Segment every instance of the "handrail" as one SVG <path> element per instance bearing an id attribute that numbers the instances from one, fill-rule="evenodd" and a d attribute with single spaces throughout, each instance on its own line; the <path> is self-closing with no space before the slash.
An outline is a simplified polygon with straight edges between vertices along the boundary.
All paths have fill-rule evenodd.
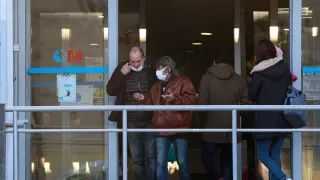
<path id="1" fill-rule="evenodd" d="M 294 110 L 320 110 L 320 105 L 98 105 L 96 106 L 91 105 L 87 106 L 6 106 L 5 109 L 6 112 L 11 112 L 15 111 L 20 112 L 45 112 L 52 111 L 50 112 L 61 111 L 65 112 L 68 111 L 124 111 L 122 110 L 131 111 L 178 111 L 230 111 L 234 110 L 241 111 L 271 111 Z"/>
<path id="2" fill-rule="evenodd" d="M 237 113 L 241 111 L 272 111 L 295 110 L 311 111 L 312 110 L 320 110 L 320 105 L 100 105 L 96 106 L 91 105 L 87 106 L 5 106 L 5 112 L 13 112 L 13 128 L 5 132 L 9 133 L 13 133 L 14 141 L 14 179 L 17 180 L 18 176 L 18 146 L 18 137 L 19 133 L 95 133 L 99 132 L 108 133 L 112 132 L 117 133 L 122 133 L 123 153 L 122 152 L 123 170 L 123 180 L 127 180 L 127 141 L 128 143 L 127 134 L 130 132 L 161 132 L 165 131 L 170 132 L 187 132 L 191 133 L 212 132 L 228 132 L 232 134 L 232 144 L 233 176 L 233 180 L 237 180 L 237 137 L 238 133 L 251 132 L 278 132 L 283 133 L 306 132 L 320 132 L 320 128 L 282 129 L 243 129 L 237 127 Z M 127 113 L 130 111 L 228 111 L 232 112 L 232 129 L 197 129 L 193 128 L 185 129 L 133 129 L 127 127 Z M 123 116 L 122 120 L 123 126 L 122 128 L 97 129 L 27 129 L 18 127 L 18 112 L 70 112 L 72 111 L 90 112 L 113 111 L 121 111 Z"/>

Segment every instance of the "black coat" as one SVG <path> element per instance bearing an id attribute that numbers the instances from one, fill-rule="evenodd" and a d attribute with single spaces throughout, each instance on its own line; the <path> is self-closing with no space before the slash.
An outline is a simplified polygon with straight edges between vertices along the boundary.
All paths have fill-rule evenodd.
<path id="1" fill-rule="evenodd" d="M 107 84 L 106 88 L 108 95 L 112 96 L 116 96 L 115 106 L 116 105 L 133 105 L 128 103 L 127 90 L 127 85 L 126 81 L 129 79 L 132 74 L 136 74 L 135 76 L 141 77 L 144 76 L 143 79 L 145 79 L 150 83 L 147 83 L 148 85 L 146 93 L 148 93 L 151 87 L 154 82 L 155 78 L 154 74 L 151 68 L 147 65 L 145 65 L 145 66 L 141 72 L 131 72 L 127 75 L 123 75 L 121 72 L 121 68 L 126 63 L 121 63 L 123 64 L 118 65 Z M 130 111 L 129 113 L 128 111 L 128 127 L 140 128 L 151 125 L 151 112 L 134 111 Z M 118 111 L 112 111 L 109 117 L 109 120 L 114 121 L 118 121 L 121 125 L 122 121 L 122 112 Z M 139 76 L 138 75 L 137 73 L 139 73 Z M 136 104 L 139 105 L 141 104 Z"/>
<path id="2" fill-rule="evenodd" d="M 288 65 L 283 61 L 281 61 L 276 64 L 262 71 L 253 73 L 252 79 L 249 85 L 249 98 L 258 105 L 283 105 L 286 95 L 287 89 L 291 82 L 290 71 Z M 260 111 L 255 113 L 255 119 L 253 124 L 253 128 L 264 128 L 269 129 L 286 128 L 290 128 L 290 126 L 284 118 L 282 111 Z M 270 138 L 276 136 L 285 135 L 282 133 L 256 133 L 253 135 L 257 138 Z"/>

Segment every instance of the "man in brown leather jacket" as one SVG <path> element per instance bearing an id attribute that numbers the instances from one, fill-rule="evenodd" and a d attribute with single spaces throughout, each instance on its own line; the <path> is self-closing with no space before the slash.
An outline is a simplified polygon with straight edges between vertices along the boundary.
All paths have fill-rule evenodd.
<path id="1" fill-rule="evenodd" d="M 158 105 L 189 105 L 196 104 L 197 98 L 195 89 L 190 79 L 184 76 L 178 75 L 175 68 L 175 63 L 171 57 L 166 56 L 161 58 L 157 64 L 157 68 L 156 75 L 159 81 L 154 84 L 151 89 L 150 94 L 147 100 L 149 104 Z M 190 176 L 188 166 L 187 154 L 188 150 L 188 146 L 187 141 L 184 135 L 170 132 L 160 132 L 156 138 L 157 166 L 157 180 L 167 180 L 168 178 L 167 163 L 169 147 L 173 143 L 177 151 L 177 157 L 180 168 L 179 175 L 181 180 L 189 180 Z M 189 111 L 157 111 L 153 113 L 152 123 L 154 128 L 191 128 L 192 113 Z"/>

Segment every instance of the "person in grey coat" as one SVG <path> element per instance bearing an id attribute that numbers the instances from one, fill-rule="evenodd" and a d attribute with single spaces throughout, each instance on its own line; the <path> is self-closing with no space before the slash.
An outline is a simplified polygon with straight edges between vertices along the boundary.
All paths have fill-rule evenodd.
<path id="1" fill-rule="evenodd" d="M 227 61 L 223 58 L 218 58 L 202 77 L 200 85 L 200 96 L 199 103 L 205 105 L 233 105 L 240 104 L 242 100 L 247 99 L 248 90 L 246 81 L 233 71 L 233 67 L 227 63 Z M 206 168 L 208 179 L 215 179 L 219 180 L 222 179 L 227 180 L 232 179 L 232 162 L 231 155 L 232 149 L 231 142 L 232 138 L 231 133 L 202 133 L 203 146 L 202 151 L 203 162 Z M 214 112 L 212 111 L 207 113 L 204 124 L 204 128 L 232 128 L 232 112 Z"/>

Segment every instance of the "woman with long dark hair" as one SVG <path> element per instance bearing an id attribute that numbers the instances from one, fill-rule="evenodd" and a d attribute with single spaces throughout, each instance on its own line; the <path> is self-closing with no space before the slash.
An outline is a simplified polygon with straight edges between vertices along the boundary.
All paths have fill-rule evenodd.
<path id="1" fill-rule="evenodd" d="M 290 71 L 288 66 L 283 59 L 283 54 L 280 48 L 275 47 L 271 41 L 267 40 L 261 40 L 258 44 L 256 51 L 256 59 L 257 63 L 251 72 L 252 80 L 249 84 L 249 97 L 256 105 L 282 105 L 285 99 L 287 90 L 291 80 Z M 269 175 L 271 180 L 285 180 L 286 176 L 281 167 L 280 154 L 284 139 L 285 134 L 281 133 L 255 133 L 254 136 L 256 141 L 258 161 L 259 160 L 269 168 Z M 272 129 L 283 128 L 290 128 L 289 124 L 284 118 L 282 112 L 278 111 L 260 111 L 255 113 L 254 128 Z"/>

